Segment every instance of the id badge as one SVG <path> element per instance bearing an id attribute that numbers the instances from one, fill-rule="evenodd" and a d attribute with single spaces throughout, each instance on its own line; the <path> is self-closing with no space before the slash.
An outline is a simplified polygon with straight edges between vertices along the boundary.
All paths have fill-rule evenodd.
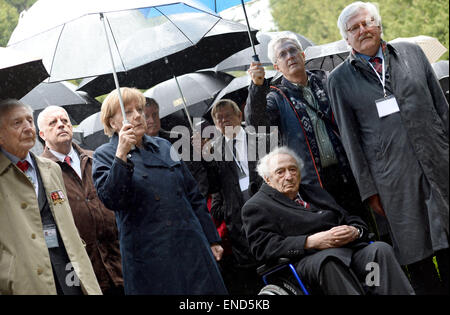
<path id="1" fill-rule="evenodd" d="M 44 237 L 48 248 L 54 248 L 59 246 L 57 236 L 57 232 L 56 225 L 52 224 L 50 225 L 46 225 L 42 228 L 44 228 Z"/>
<path id="2" fill-rule="evenodd" d="M 248 189 L 249 185 L 249 176 L 244 176 L 246 177 L 243 177 L 239 179 L 239 183 L 241 191 L 244 191 Z"/>
<path id="3" fill-rule="evenodd" d="M 398 104 L 396 100 L 395 96 L 391 95 L 387 97 L 382 99 L 380 99 L 375 101 L 379 117 L 380 118 L 387 116 L 400 111 Z"/>

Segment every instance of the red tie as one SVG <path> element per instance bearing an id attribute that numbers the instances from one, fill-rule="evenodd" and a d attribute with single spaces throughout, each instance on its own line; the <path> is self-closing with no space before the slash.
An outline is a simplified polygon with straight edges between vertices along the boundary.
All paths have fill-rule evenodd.
<path id="1" fill-rule="evenodd" d="M 304 201 L 297 197 L 294 201 L 307 209 L 310 207 L 308 203 Z"/>
<path id="2" fill-rule="evenodd" d="M 379 57 L 373 57 L 368 60 L 372 63 L 372 64 L 376 71 L 381 74 L 382 70 L 382 59 Z"/>
<path id="3" fill-rule="evenodd" d="M 30 165 L 28 161 L 24 160 L 22 163 L 22 161 L 18 161 L 16 165 L 18 166 L 21 171 L 25 173 L 29 167 Z"/>
<path id="4" fill-rule="evenodd" d="M 71 158 L 68 156 L 67 155 L 64 159 L 65 162 L 70 166 L 71 166 Z"/>

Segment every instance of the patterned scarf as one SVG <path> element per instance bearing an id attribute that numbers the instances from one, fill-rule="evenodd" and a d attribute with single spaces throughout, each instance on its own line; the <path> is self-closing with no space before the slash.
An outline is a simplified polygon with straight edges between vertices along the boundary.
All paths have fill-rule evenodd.
<path id="1" fill-rule="evenodd" d="M 329 99 L 324 88 L 324 82 L 318 76 L 308 70 L 307 72 L 310 84 L 310 88 L 317 101 L 319 109 L 318 116 L 324 121 L 328 135 L 335 151 L 343 176 L 345 182 L 352 174 L 346 155 L 339 136 L 339 131 L 332 112 Z M 299 88 L 293 89 L 283 85 L 278 85 L 274 87 L 270 86 L 272 90 L 280 94 L 290 105 L 300 123 L 307 140 L 312 160 L 318 173 L 318 180 L 322 185 L 320 176 L 321 170 L 320 154 L 313 126 L 310 118 L 306 110 L 306 106 L 309 106 Z"/>

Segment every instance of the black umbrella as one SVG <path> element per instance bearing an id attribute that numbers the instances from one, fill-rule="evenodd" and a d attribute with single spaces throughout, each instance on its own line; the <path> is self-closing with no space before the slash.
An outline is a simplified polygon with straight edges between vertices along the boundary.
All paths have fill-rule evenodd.
<path id="1" fill-rule="evenodd" d="M 159 113 L 161 119 L 183 108 L 181 96 L 179 92 L 179 86 L 181 89 L 190 113 L 194 117 L 201 117 L 214 99 L 215 95 L 234 79 L 234 77 L 225 73 L 209 71 L 200 71 L 202 72 L 191 73 L 180 76 L 177 78 L 179 85 L 172 79 L 166 81 L 158 84 L 145 92 L 145 96 L 155 99 L 159 105 Z"/>
<path id="2" fill-rule="evenodd" d="M 32 107 L 35 112 L 35 115 L 49 105 L 55 105 L 64 107 L 73 121 L 71 122 L 74 124 L 78 124 L 86 117 L 99 111 L 101 107 L 101 103 L 91 97 L 87 93 L 80 91 L 76 91 L 77 86 L 69 82 L 63 82 L 47 83 L 42 83 L 37 86 L 22 98 L 21 100 Z"/>
<path id="3" fill-rule="evenodd" d="M 442 89 L 447 99 L 447 102 L 449 102 L 449 61 L 447 60 L 442 60 L 432 64 L 433 69 L 440 83 Z"/>
<path id="4" fill-rule="evenodd" d="M 259 57 L 260 64 L 267 66 L 272 64 L 271 60 L 268 58 L 267 47 L 271 39 L 284 34 L 291 34 L 297 37 L 297 38 L 301 44 L 303 49 L 310 46 L 314 45 L 310 40 L 300 34 L 288 31 L 280 32 L 261 32 L 261 31 L 256 34 L 259 44 L 255 46 L 256 52 Z M 250 47 L 238 52 L 224 60 L 215 66 L 214 70 L 219 71 L 246 71 L 249 67 L 252 61 L 252 57 L 254 54 L 253 49 Z"/>
<path id="5" fill-rule="evenodd" d="M 147 89 L 157 84 L 173 77 L 203 69 L 211 68 L 224 59 L 234 53 L 250 45 L 247 30 L 245 26 L 239 23 L 225 20 L 220 20 L 208 33 L 208 34 L 195 45 L 187 48 L 181 51 L 156 60 L 128 71 L 117 73 L 121 86 L 126 86 L 135 87 L 141 89 Z M 103 75 L 92 78 L 83 80 L 78 89 L 84 91 L 93 96 L 103 95 L 108 93 L 115 88 L 114 81 L 111 75 Z M 252 33 L 256 42 L 255 30 Z"/>
<path id="6" fill-rule="evenodd" d="M 40 58 L 31 57 L 22 52 L 15 49 L 0 47 L 0 100 L 2 99 L 11 98 L 20 99 L 37 85 L 49 76 Z"/>
<path id="7" fill-rule="evenodd" d="M 240 77 L 235 78 L 225 87 L 220 91 L 214 99 L 209 107 L 205 112 L 203 116 L 209 123 L 213 124 L 213 121 L 211 117 L 211 112 L 213 105 L 217 103 L 220 99 L 230 99 L 237 103 L 243 113 L 248 93 L 248 88 L 251 82 L 251 79 L 249 75 L 245 75 Z M 274 70 L 266 70 L 265 73 L 265 79 L 271 79 L 271 85 L 278 81 L 281 77 L 281 73 Z"/>
<path id="8" fill-rule="evenodd" d="M 103 125 L 100 118 L 102 112 L 98 112 L 89 116 L 82 121 L 79 125 L 74 128 L 74 137 L 79 143 L 81 147 L 91 150 L 95 150 L 99 146 L 109 141 L 109 137 L 105 135 Z"/>
<path id="9" fill-rule="evenodd" d="M 351 49 L 348 45 L 345 40 L 340 40 L 338 41 L 321 45 L 312 46 L 305 48 L 305 68 L 309 70 L 313 70 L 317 69 L 326 71 L 330 72 L 337 66 L 345 60 L 349 55 Z"/>

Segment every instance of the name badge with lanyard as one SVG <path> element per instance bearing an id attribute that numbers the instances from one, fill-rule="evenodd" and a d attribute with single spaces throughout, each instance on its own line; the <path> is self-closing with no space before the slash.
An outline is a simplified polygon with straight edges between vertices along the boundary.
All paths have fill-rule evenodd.
<path id="1" fill-rule="evenodd" d="M 249 182 L 249 177 L 245 172 L 243 167 L 236 157 L 233 152 L 233 149 L 231 149 L 231 152 L 234 160 L 238 168 L 239 178 L 239 182 L 240 188 L 243 193 L 247 191 L 248 190 Z"/>
<path id="2" fill-rule="evenodd" d="M 376 100 L 375 101 L 379 117 L 380 118 L 381 118 L 400 111 L 398 104 L 394 95 L 387 96 L 385 86 L 385 63 L 383 59 L 382 66 L 382 77 L 380 77 L 380 76 L 371 63 L 369 61 L 369 64 L 372 68 L 380 81 L 381 84 L 383 89 L 384 97 L 384 98 Z"/>

